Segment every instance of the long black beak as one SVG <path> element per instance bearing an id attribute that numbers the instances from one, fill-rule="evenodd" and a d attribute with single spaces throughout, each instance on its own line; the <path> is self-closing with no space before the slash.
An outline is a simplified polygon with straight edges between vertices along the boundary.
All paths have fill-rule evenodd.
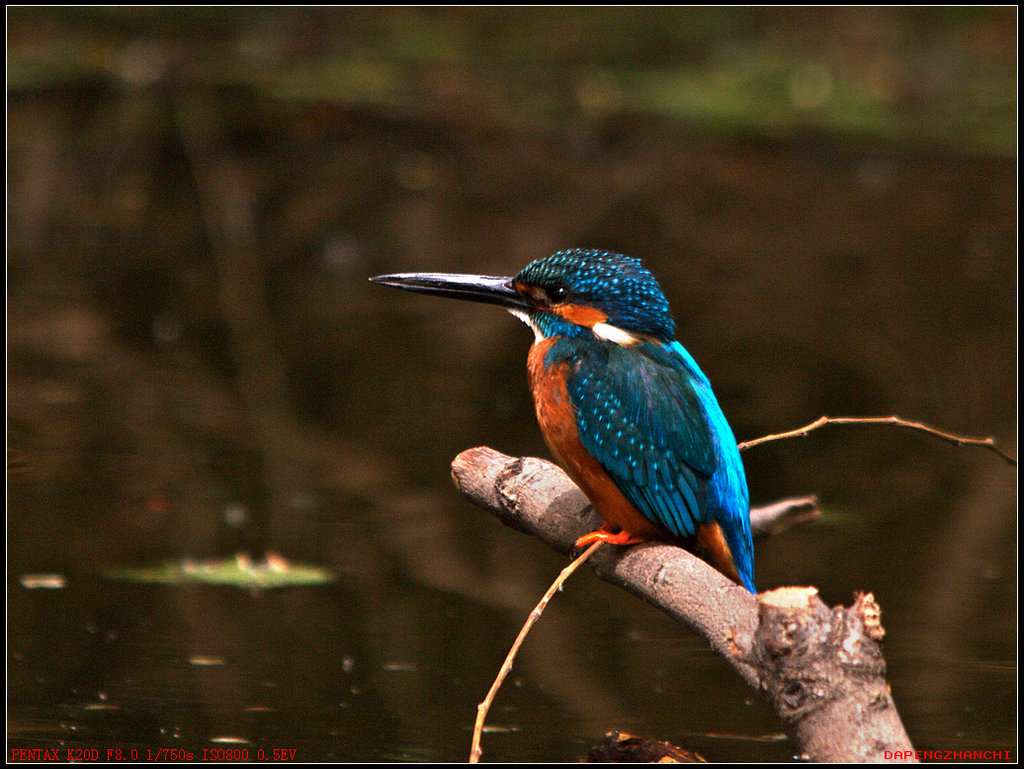
<path id="1" fill-rule="evenodd" d="M 370 281 L 416 292 L 478 302 L 494 304 L 507 308 L 525 310 L 530 308 L 526 298 L 512 288 L 512 278 L 461 274 L 431 273 L 401 273 L 371 277 Z"/>

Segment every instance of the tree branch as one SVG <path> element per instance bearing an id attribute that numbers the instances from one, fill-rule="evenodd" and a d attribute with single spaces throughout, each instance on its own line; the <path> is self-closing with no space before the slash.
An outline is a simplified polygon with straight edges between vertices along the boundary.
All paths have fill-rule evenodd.
<path id="1" fill-rule="evenodd" d="M 818 498 L 814 495 L 802 497 L 785 499 L 763 507 L 751 508 L 750 513 L 751 532 L 754 538 L 778 535 L 792 527 L 811 520 L 819 516 L 821 512 L 818 506 Z"/>
<path id="2" fill-rule="evenodd" d="M 786 588 L 754 596 L 687 551 L 669 544 L 651 542 L 627 548 L 602 547 L 589 560 L 599 578 L 624 588 L 669 614 L 706 640 L 740 677 L 765 697 L 779 715 L 801 753 L 813 761 L 882 761 L 913 751 L 884 679 L 885 666 L 879 644 L 883 631 L 879 622 L 879 610 L 871 595 L 859 596 L 851 608 L 828 608 L 820 601 L 814 588 Z M 453 482 L 463 494 L 513 528 L 536 536 L 557 550 L 568 553 L 578 537 L 601 524 L 584 495 L 555 464 L 536 458 L 512 458 L 485 447 L 465 451 L 452 462 Z"/>
<path id="3" fill-rule="evenodd" d="M 737 444 L 741 451 L 768 442 L 794 437 L 804 437 L 812 431 L 829 424 L 889 424 L 914 429 L 925 432 L 959 446 L 965 445 L 986 448 L 999 456 L 1011 466 L 1017 466 L 1017 460 L 996 445 L 995 437 L 973 438 L 943 431 L 923 423 L 909 420 L 897 416 L 873 417 L 830 417 L 826 415 L 803 427 L 781 433 L 769 435 Z"/>

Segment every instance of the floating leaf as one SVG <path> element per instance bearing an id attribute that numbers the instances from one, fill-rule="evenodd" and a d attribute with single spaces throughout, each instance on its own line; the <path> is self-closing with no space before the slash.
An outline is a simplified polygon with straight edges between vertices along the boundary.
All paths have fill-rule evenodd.
<path id="1" fill-rule="evenodd" d="M 226 585 L 244 588 L 277 588 L 326 584 L 334 580 L 334 576 L 327 570 L 314 566 L 285 561 L 279 555 L 262 562 L 254 562 L 243 555 L 219 560 L 189 560 L 169 561 L 153 566 L 115 568 L 105 572 L 106 578 L 130 582 L 175 585 L 200 584 Z"/>

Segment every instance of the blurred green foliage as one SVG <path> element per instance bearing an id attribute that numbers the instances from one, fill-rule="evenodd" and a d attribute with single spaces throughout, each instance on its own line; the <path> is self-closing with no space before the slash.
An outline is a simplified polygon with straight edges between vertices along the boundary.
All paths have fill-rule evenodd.
<path id="1" fill-rule="evenodd" d="M 1016 7 L 730 7 L 505 7 L 202 8 L 198 7 L 8 8 L 8 98 L 54 88 L 212 85 L 246 89 L 267 102 L 300 100 L 391 111 L 418 117 L 545 129 L 628 114 L 663 117 L 707 133 L 773 138 L 820 133 L 847 139 L 880 141 L 996 156 L 1016 154 Z"/>

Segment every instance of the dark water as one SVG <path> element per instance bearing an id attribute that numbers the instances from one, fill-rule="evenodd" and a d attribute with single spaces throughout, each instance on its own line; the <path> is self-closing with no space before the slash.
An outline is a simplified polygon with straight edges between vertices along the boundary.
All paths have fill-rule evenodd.
<path id="1" fill-rule="evenodd" d="M 120 95 L 81 87 L 9 100 L 8 397 L 8 747 L 124 751 L 185 750 L 205 759 L 290 749 L 305 761 L 465 761 L 476 709 L 525 617 L 566 560 L 463 501 L 449 483 L 449 461 L 471 445 L 544 456 L 524 379 L 529 330 L 499 310 L 401 294 L 366 282 L 373 273 L 422 269 L 506 274 L 560 247 L 594 246 L 641 255 L 659 277 L 674 307 L 680 339 L 709 374 L 740 441 L 800 426 L 822 415 L 899 415 L 966 435 L 993 435 L 1016 455 L 1016 172 L 1014 162 L 954 152 L 853 144 L 821 136 L 784 141 L 717 139 L 639 116 L 545 130 L 303 103 L 283 108 L 233 93 L 154 88 Z M 813 583 L 828 603 L 851 603 L 854 590 L 873 591 L 882 608 L 889 681 L 912 740 L 919 749 L 1016 750 L 1016 471 L 990 453 L 892 427 L 829 427 L 804 438 L 752 448 L 744 457 L 754 503 L 818 492 L 823 519 L 756 545 L 757 587 Z M 483 760 L 575 761 L 611 728 L 665 740 L 722 761 L 787 760 L 794 751 L 771 712 L 696 638 L 647 606 L 582 572 L 557 596 L 527 642 L 491 713 Z M 334 572 L 330 586 L 251 591 L 227 587 L 134 585 L 102 578 L 106 567 L 234 554 L 272 551 Z M 62 589 L 25 588 L 22 577 L 43 572 L 63 575 Z"/>

